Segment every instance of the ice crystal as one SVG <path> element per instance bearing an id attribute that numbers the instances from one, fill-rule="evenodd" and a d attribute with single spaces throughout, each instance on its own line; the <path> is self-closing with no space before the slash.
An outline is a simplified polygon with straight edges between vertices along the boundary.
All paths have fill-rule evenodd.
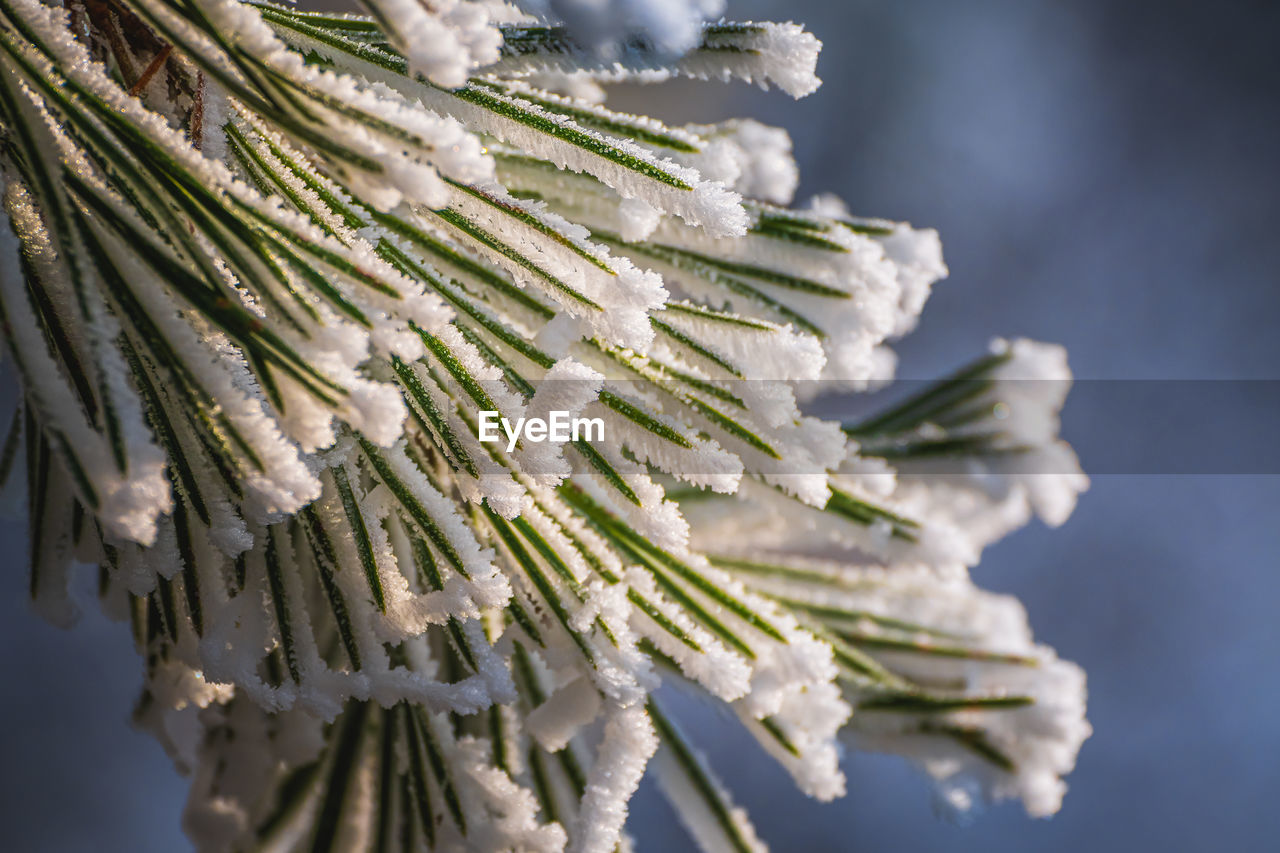
<path id="1" fill-rule="evenodd" d="M 0 162 L 7 227 L 0 234 L 0 321 L 22 392 L 0 459 L 0 474 L 25 481 L 35 605 L 54 622 L 71 621 L 70 565 L 98 564 L 102 607 L 131 623 L 147 676 L 137 713 L 194 779 L 184 824 L 199 849 L 625 850 L 627 805 L 649 764 L 695 841 L 706 849 L 760 850 L 762 843 L 726 785 L 662 707 L 661 685 L 701 690 L 723 703 L 805 793 L 824 800 L 842 795 L 841 745 L 903 753 L 936 778 L 950 804 L 1019 797 L 1033 816 L 1054 813 L 1087 728 L 1082 671 L 1033 641 L 1018 602 L 976 589 L 966 574 L 985 546 L 1035 515 L 1059 525 L 1087 485 L 1056 421 L 1071 377 L 1061 348 L 998 340 L 984 359 L 885 410 L 845 425 L 805 413 L 818 391 L 877 388 L 893 371 L 889 342 L 910 331 L 944 265 L 935 232 L 853 215 L 831 196 L 794 206 L 797 172 L 786 132 L 748 120 L 675 127 L 603 106 L 609 82 L 676 77 L 749 81 L 799 97 L 815 91 L 819 41 L 794 23 L 704 23 L 720 2 L 361 0 L 370 18 L 238 0 L 0 0 Z M 602 421 L 604 433 L 567 442 L 481 442 L 481 419 L 543 420 L 555 412 Z"/>

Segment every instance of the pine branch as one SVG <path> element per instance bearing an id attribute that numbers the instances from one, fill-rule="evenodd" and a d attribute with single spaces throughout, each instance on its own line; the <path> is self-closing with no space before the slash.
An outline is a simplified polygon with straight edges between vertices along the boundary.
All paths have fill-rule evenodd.
<path id="1" fill-rule="evenodd" d="M 136 716 L 178 755 L 195 756 L 189 821 L 200 849 L 625 849 L 625 808 L 650 760 L 693 839 L 708 849 L 761 850 L 762 842 L 724 784 L 654 697 L 661 685 L 682 685 L 722 701 L 804 792 L 825 801 L 843 794 L 839 744 L 901 752 L 921 762 L 957 803 L 972 777 L 987 798 L 1019 797 L 1033 815 L 1054 812 L 1087 727 L 1082 673 L 1033 641 L 1017 602 L 976 590 L 965 574 L 986 545 L 1035 514 L 1061 523 L 1088 482 L 1056 432 L 1070 376 L 1061 349 L 1026 341 L 996 342 L 989 358 L 850 426 L 808 415 L 804 403 L 819 390 L 863 390 L 884 378 L 889 342 L 912 328 L 933 283 L 947 273 L 934 232 L 852 215 L 831 197 L 792 207 L 797 172 L 785 132 L 746 120 L 675 128 L 602 105 L 604 83 L 677 77 L 753 81 L 799 97 L 815 90 L 818 41 L 795 24 L 704 24 L 691 12 L 645 34 L 513 16 L 488 3 L 365 0 L 368 18 L 232 0 L 85 0 L 62 10 L 34 0 L 0 0 L 0 169 L 8 227 L 0 232 L 0 327 L 22 391 L 0 451 L 0 481 L 26 481 L 32 598 L 51 621 L 69 623 L 71 561 L 97 563 L 103 608 L 129 617 L 147 677 Z M 585 435 L 542 441 L 557 414 L 587 424 Z M 497 417 L 510 435 L 485 437 Z"/>

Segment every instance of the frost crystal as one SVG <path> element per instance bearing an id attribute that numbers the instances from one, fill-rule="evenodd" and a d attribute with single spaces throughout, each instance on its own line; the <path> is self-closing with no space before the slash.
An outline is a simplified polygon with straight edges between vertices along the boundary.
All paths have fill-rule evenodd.
<path id="1" fill-rule="evenodd" d="M 184 823 L 199 849 L 432 849 L 609 851 L 626 848 L 626 808 L 650 762 L 693 840 L 708 850 L 764 848 L 744 810 L 660 703 L 669 689 L 701 690 L 722 702 L 805 793 L 826 801 L 844 794 L 840 745 L 902 753 L 922 766 L 952 805 L 1017 797 L 1034 816 L 1056 812 L 1087 727 L 1083 672 L 1033 641 L 1018 603 L 974 588 L 967 573 L 985 546 L 1036 516 L 1061 525 L 1088 483 L 1057 427 L 1070 376 L 1060 347 L 996 340 L 986 358 L 880 412 L 845 425 L 806 414 L 818 391 L 878 387 L 893 370 L 889 342 L 911 330 L 944 265 L 935 232 L 853 215 L 831 196 L 792 207 L 798 177 L 787 132 L 748 120 L 674 127 L 604 106 L 609 82 L 676 77 L 749 81 L 799 97 L 816 90 L 819 41 L 796 24 L 707 22 L 721 2 L 361 0 L 369 18 L 237 0 L 0 0 L 0 175 L 7 228 L 0 230 L 0 323 L 22 392 L 0 455 L 0 479 L 25 480 L 35 606 L 58 624 L 75 618 L 67 587 L 72 563 L 98 564 L 102 607 L 130 624 L 147 669 L 138 715 L 194 780 Z M 579 419 L 604 427 L 562 442 L 527 431 L 493 443 L 484 426 Z"/>

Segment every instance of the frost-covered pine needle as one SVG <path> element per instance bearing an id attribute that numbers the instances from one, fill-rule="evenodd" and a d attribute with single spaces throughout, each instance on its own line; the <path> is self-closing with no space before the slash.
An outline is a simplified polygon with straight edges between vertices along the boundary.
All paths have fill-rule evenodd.
<path id="1" fill-rule="evenodd" d="M 801 98 L 817 89 L 818 40 L 795 23 L 704 23 L 722 4 L 362 0 L 366 18 L 242 0 L 0 0 L 0 175 L 7 228 L 0 230 L 0 323 L 21 393 L 0 453 L 0 479 L 27 495 L 32 599 L 51 621 L 71 621 L 70 566 L 96 563 L 103 609 L 130 624 L 147 673 L 138 715 L 194 780 L 184 825 L 200 850 L 627 850 L 626 806 L 650 764 L 692 838 L 708 850 L 764 847 L 728 785 L 662 705 L 681 686 L 718 699 L 805 793 L 825 801 L 842 795 L 841 745 L 903 753 L 928 771 L 952 806 L 1017 797 L 1034 816 L 1056 812 L 1087 727 L 1082 671 L 1033 641 L 1018 602 L 977 590 L 966 575 L 985 546 L 1031 518 L 1062 524 L 1087 482 L 1057 427 L 1070 376 L 1060 347 L 997 340 L 983 359 L 885 409 L 844 424 L 806 414 L 817 391 L 877 388 L 892 372 L 891 341 L 910 331 L 944 265 L 935 232 L 853 215 L 832 196 L 794 205 L 797 171 L 786 132 L 748 120 L 674 127 L 605 106 L 608 83 L 684 77 L 751 82 Z M 485 441 L 486 427 L 558 416 L 601 427 L 566 441 Z"/>

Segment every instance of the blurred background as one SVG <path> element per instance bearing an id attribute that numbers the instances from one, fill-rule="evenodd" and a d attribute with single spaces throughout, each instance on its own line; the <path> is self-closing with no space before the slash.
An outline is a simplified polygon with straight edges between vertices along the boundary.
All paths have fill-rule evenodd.
<path id="1" fill-rule="evenodd" d="M 1280 379 L 1280 3 L 1093 0 L 881 0 L 730 2 L 730 17 L 802 21 L 827 44 L 818 69 L 826 85 L 803 102 L 738 86 L 687 84 L 620 91 L 617 103 L 679 122 L 748 115 L 791 129 L 802 171 L 801 196 L 833 190 L 858 214 L 904 219 L 941 230 L 952 277 L 938 286 L 917 332 L 897 345 L 903 377 L 930 378 L 977 354 L 993 335 L 1022 335 L 1067 344 L 1080 385 L 1067 406 L 1063 428 L 1094 480 L 1073 518 L 1057 532 L 1035 524 L 989 550 L 974 577 L 981 584 L 1023 600 L 1039 638 L 1088 670 L 1093 736 L 1084 746 L 1061 814 L 1033 822 L 1015 805 L 998 806 L 961 823 L 936 816 L 929 782 L 897 758 L 848 755 L 849 796 L 828 806 L 807 801 L 741 731 L 697 699 L 677 703 L 687 727 L 775 850 L 1262 850 L 1280 838 L 1280 494 L 1274 435 L 1280 384 L 1224 381 Z M 187 787 L 156 743 L 127 724 L 140 673 L 124 626 L 107 624 L 91 606 L 71 633 L 46 626 L 25 605 L 25 544 L 16 524 L 0 527 L 10 566 L 0 581 L 0 828 L 0 848 L 23 851 L 180 851 L 190 849 L 178 822 Z M 670 812 L 647 781 L 633 807 L 630 828 L 646 850 L 689 850 Z"/>

